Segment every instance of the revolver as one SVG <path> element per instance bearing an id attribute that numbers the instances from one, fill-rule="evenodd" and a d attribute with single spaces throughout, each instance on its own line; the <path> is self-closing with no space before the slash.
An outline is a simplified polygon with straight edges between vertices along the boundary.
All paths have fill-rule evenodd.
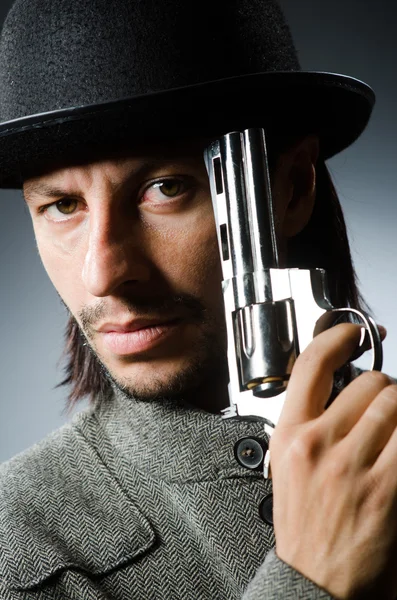
<path id="1" fill-rule="evenodd" d="M 372 317 L 353 308 L 336 308 L 330 302 L 325 269 L 279 268 L 279 262 L 265 133 L 263 128 L 250 128 L 241 132 L 233 131 L 212 142 L 205 150 L 204 159 L 209 176 L 223 276 L 222 286 L 226 321 L 229 380 L 228 390 L 230 406 L 222 411 L 224 418 L 239 417 L 264 419 L 266 432 L 271 435 L 279 419 L 292 369 L 298 356 L 317 334 L 341 321 L 354 322 L 362 325 L 361 338 L 355 358 L 364 352 L 370 343 L 373 353 L 371 370 L 381 370 L 383 357 L 380 334 Z"/>

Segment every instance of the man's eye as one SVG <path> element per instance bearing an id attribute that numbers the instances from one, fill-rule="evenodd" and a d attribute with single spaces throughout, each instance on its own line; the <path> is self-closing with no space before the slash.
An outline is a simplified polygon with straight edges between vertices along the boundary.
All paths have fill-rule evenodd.
<path id="1" fill-rule="evenodd" d="M 66 198 L 57 201 L 51 204 L 44 207 L 40 212 L 44 212 L 48 214 L 53 220 L 64 220 L 60 216 L 62 215 L 67 216 L 72 215 L 75 211 L 79 201 L 75 199 L 70 199 Z"/>
<path id="2" fill-rule="evenodd" d="M 147 187 L 140 200 L 150 202 L 153 204 L 160 204 L 168 199 L 171 200 L 185 193 L 189 187 L 182 179 L 164 179 L 153 183 Z M 68 220 L 67 217 L 74 215 L 77 211 L 80 200 L 71 198 L 62 198 L 54 203 L 44 206 L 38 211 L 41 213 L 46 213 L 49 220 L 56 221 L 61 221 Z"/>
<path id="3" fill-rule="evenodd" d="M 166 198 L 172 199 L 173 198 L 180 195 L 185 192 L 187 187 L 185 183 L 181 180 L 177 179 L 166 179 L 154 183 L 147 188 L 142 197 L 142 199 L 156 203 L 162 202 Z"/>

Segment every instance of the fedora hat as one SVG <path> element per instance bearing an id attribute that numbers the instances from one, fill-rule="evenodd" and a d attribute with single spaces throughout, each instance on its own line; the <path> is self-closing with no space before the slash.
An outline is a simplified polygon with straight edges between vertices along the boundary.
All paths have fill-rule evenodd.
<path id="1" fill-rule="evenodd" d="M 106 152 L 121 146 L 132 148 L 146 142 L 225 133 L 233 129 L 261 126 L 277 135 L 315 133 L 319 135 L 322 157 L 329 158 L 354 142 L 367 125 L 375 100 L 372 89 L 360 80 L 338 74 L 302 71 L 288 26 L 277 1 L 271 0 L 16 0 L 5 21 L 0 40 L 0 188 L 21 188 L 22 177 L 57 163 L 71 163 L 97 152 Z"/>

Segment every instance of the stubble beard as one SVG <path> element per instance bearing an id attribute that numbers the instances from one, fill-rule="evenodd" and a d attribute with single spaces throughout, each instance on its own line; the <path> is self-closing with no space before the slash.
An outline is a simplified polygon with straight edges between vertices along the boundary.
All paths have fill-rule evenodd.
<path id="1" fill-rule="evenodd" d="M 84 344 L 92 356 L 98 368 L 113 389 L 120 392 L 129 399 L 145 401 L 153 401 L 163 399 L 177 399 L 189 404 L 198 404 L 206 408 L 211 407 L 211 394 L 220 389 L 227 393 L 228 369 L 226 347 L 226 328 L 223 315 L 217 318 L 205 310 L 198 325 L 200 333 L 196 342 L 189 349 L 190 359 L 186 360 L 184 365 L 162 378 L 156 375 L 156 369 L 154 365 L 147 382 L 138 381 L 132 377 L 120 376 L 113 372 L 103 361 L 96 350 L 93 336 L 76 321 Z M 219 401 L 223 404 L 221 398 L 215 398 L 215 404 Z"/>

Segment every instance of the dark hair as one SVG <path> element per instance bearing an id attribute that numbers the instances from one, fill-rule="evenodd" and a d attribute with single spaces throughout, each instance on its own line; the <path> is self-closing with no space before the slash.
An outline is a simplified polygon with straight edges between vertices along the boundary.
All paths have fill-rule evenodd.
<path id="1" fill-rule="evenodd" d="M 336 191 L 325 163 L 320 160 L 317 165 L 317 199 L 310 221 L 300 234 L 289 240 L 288 251 L 288 267 L 313 268 L 320 267 L 327 271 L 331 303 L 337 307 L 349 307 L 370 312 L 358 289 L 357 279 L 352 260 L 343 213 Z M 71 386 L 65 409 L 69 414 L 79 401 L 88 396 L 91 405 L 95 405 L 99 398 L 105 398 L 111 390 L 110 383 L 103 368 L 86 342 L 74 317 L 70 316 L 66 327 L 64 352 L 61 358 L 66 360 L 64 371 L 66 375 L 65 379 L 55 387 Z M 351 375 L 349 366 L 339 372 L 334 384 L 338 390 L 349 382 Z"/>
<path id="2" fill-rule="evenodd" d="M 358 278 L 355 271 L 351 254 L 343 211 L 335 188 L 328 170 L 324 162 L 320 160 L 316 168 L 317 179 L 316 192 L 316 202 L 310 220 L 304 229 L 296 236 L 289 239 L 288 248 L 288 267 L 298 267 L 307 269 L 316 268 L 324 268 L 327 273 L 331 303 L 336 307 L 350 307 L 370 313 L 370 309 L 358 289 Z"/>

